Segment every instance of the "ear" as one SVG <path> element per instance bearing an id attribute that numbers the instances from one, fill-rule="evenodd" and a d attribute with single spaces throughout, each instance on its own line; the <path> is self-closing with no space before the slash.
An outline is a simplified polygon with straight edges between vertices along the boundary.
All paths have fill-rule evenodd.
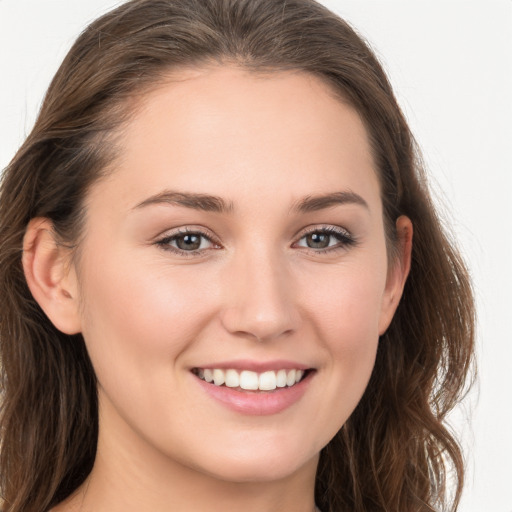
<path id="1" fill-rule="evenodd" d="M 411 262 L 413 227 L 411 220 L 405 216 L 401 216 L 396 220 L 397 246 L 396 257 L 390 262 L 383 299 L 381 313 L 379 321 L 379 335 L 383 335 L 389 326 L 400 301 L 408 274 L 410 270 Z"/>
<path id="2" fill-rule="evenodd" d="M 71 256 L 70 249 L 65 247 L 58 243 L 50 220 L 45 218 L 35 218 L 30 221 L 24 236 L 22 262 L 27 284 L 34 298 L 56 328 L 67 334 L 75 334 L 81 331 L 78 297 L 78 285 L 74 268 L 70 260 Z"/>

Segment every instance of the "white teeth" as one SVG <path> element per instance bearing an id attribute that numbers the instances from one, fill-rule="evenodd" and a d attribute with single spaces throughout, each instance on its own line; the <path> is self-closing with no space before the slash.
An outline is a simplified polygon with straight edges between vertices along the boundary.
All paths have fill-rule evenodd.
<path id="1" fill-rule="evenodd" d="M 286 370 L 279 370 L 277 373 L 276 377 L 276 381 L 277 387 L 282 388 L 286 386 L 287 378 L 287 374 Z"/>
<path id="2" fill-rule="evenodd" d="M 259 384 L 258 373 L 251 371 L 242 371 L 240 375 L 240 388 L 247 390 L 258 390 Z"/>
<path id="3" fill-rule="evenodd" d="M 259 390 L 272 390 L 276 389 L 277 383 L 276 384 L 277 379 L 275 371 L 268 371 L 263 373 L 259 377 Z"/>
<path id="4" fill-rule="evenodd" d="M 239 387 L 240 385 L 240 378 L 237 371 L 231 369 L 226 371 L 225 384 L 228 387 L 233 387 L 231 388 Z"/>
<path id="5" fill-rule="evenodd" d="M 257 372 L 245 370 L 240 372 L 234 369 L 222 370 L 224 369 L 197 369 L 196 374 L 199 378 L 215 385 L 220 386 L 224 385 L 231 388 L 240 388 L 246 390 L 252 390 L 271 391 L 279 388 L 290 387 L 301 381 L 305 372 L 302 370 L 293 369 L 289 370 L 282 369 L 277 371 L 268 371 L 258 374 Z"/>
<path id="6" fill-rule="evenodd" d="M 225 373 L 223 370 L 219 369 L 214 369 L 213 372 L 213 381 L 215 385 L 219 386 L 225 383 Z"/>

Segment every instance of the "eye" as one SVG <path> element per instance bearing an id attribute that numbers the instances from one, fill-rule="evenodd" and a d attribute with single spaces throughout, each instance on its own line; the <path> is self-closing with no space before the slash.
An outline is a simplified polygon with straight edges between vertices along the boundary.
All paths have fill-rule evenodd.
<path id="1" fill-rule="evenodd" d="M 192 254 L 197 253 L 201 251 L 220 247 L 209 236 L 199 231 L 194 231 L 186 229 L 164 237 L 155 243 L 163 249 L 181 254 L 187 253 Z"/>
<path id="2" fill-rule="evenodd" d="M 306 248 L 324 252 L 335 249 L 340 249 L 355 244 L 355 241 L 348 231 L 338 227 L 330 226 L 329 227 L 312 229 L 304 234 L 294 245 L 296 247 L 304 247 Z"/>

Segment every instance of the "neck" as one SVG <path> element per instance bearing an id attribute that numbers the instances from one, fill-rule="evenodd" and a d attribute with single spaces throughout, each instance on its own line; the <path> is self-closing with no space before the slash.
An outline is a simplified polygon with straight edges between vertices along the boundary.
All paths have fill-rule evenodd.
<path id="1" fill-rule="evenodd" d="M 86 482 L 66 502 L 55 508 L 52 512 L 124 512 L 129 509 L 141 512 L 189 512 L 193 510 L 207 510 L 211 512 L 228 512 L 242 510 L 246 512 L 314 512 L 314 488 L 318 456 L 302 467 L 283 477 L 267 480 L 263 478 L 247 479 L 243 481 L 230 481 L 189 466 L 164 455 L 142 441 L 139 436 L 121 431 L 118 424 L 115 429 L 102 429 L 101 425 L 96 459 L 93 469 Z M 109 436 L 108 431 L 116 432 L 116 436 Z"/>
<path id="2" fill-rule="evenodd" d="M 191 477 L 186 470 L 179 471 L 175 476 L 151 481 L 143 475 L 136 479 L 134 470 L 132 475 L 112 475 L 105 466 L 97 464 L 87 480 L 72 497 L 55 509 L 54 512 L 124 512 L 128 510 L 137 510 L 141 512 L 190 512 L 190 510 L 207 510 L 211 512 L 227 512 L 242 510 L 246 512 L 312 512 L 317 510 L 314 504 L 314 481 L 301 475 L 293 475 L 280 481 L 266 482 L 248 482 L 238 483 L 219 481 L 206 475 Z"/>

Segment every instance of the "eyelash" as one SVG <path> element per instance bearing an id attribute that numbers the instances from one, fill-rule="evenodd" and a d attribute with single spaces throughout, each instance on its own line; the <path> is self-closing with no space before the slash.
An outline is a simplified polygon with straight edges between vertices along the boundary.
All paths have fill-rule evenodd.
<path id="1" fill-rule="evenodd" d="M 166 236 L 163 238 L 156 241 L 156 245 L 160 247 L 163 250 L 174 253 L 183 257 L 195 257 L 203 255 L 204 251 L 213 248 L 220 248 L 220 244 L 214 240 L 213 236 L 206 233 L 199 229 L 182 228 L 171 234 Z M 172 242 L 175 242 L 179 239 L 187 235 L 191 236 L 195 236 L 207 241 L 215 247 L 212 247 L 187 251 L 171 245 Z M 202 244 L 201 240 L 200 244 Z"/>
<path id="2" fill-rule="evenodd" d="M 316 254 L 326 254 L 335 251 L 344 250 L 357 244 L 356 239 L 346 230 L 342 228 L 333 226 L 315 226 L 315 227 L 302 232 L 300 237 L 291 247 L 301 247 L 307 251 Z M 183 257 L 195 257 L 203 255 L 204 251 L 221 248 L 221 244 L 216 241 L 211 235 L 206 233 L 199 229 L 183 228 L 155 242 L 162 250 L 171 252 Z M 190 251 L 181 249 L 170 244 L 187 235 L 198 237 L 203 240 L 207 240 L 213 247 L 195 249 Z M 329 245 L 324 248 L 313 248 L 297 244 L 307 237 L 315 234 L 326 235 L 331 238 L 337 239 L 337 243 L 331 246 Z M 199 245 L 202 245 L 202 240 Z"/>
<path id="3" fill-rule="evenodd" d="M 350 247 L 356 245 L 357 241 L 346 229 L 335 226 L 317 226 L 302 232 L 300 238 L 292 245 L 296 247 L 299 242 L 308 236 L 316 234 L 326 235 L 332 238 L 338 239 L 335 245 L 324 248 L 317 249 L 304 246 L 298 246 L 317 254 L 325 254 L 341 250 L 345 250 Z"/>

